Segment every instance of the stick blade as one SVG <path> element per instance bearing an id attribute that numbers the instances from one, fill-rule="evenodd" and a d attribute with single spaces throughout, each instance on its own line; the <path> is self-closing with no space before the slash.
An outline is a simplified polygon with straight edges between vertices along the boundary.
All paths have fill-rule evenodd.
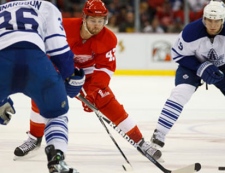
<path id="1" fill-rule="evenodd" d="M 188 166 L 175 170 L 170 173 L 193 173 L 198 172 L 201 168 L 201 164 L 199 163 L 194 163 L 196 164 L 192 164 Z"/>

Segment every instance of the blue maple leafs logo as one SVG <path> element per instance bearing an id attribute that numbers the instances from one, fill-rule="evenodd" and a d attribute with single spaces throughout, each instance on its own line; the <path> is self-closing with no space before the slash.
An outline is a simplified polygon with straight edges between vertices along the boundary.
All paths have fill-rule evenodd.
<path id="1" fill-rule="evenodd" d="M 223 54 L 219 56 L 218 55 L 214 49 L 212 47 L 208 53 L 207 57 L 203 55 L 203 57 L 207 60 L 211 62 L 215 65 L 218 66 L 220 66 L 225 63 L 223 61 L 224 55 L 225 54 Z"/>

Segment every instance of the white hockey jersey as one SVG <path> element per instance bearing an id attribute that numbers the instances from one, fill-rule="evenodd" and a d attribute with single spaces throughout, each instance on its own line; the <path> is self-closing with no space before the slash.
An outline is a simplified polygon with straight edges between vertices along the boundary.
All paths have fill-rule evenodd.
<path id="1" fill-rule="evenodd" d="M 0 5 L 0 50 L 1 50 L 15 43 L 22 41 L 27 41 L 33 43 L 50 56 L 58 55 L 66 52 L 70 50 L 66 38 L 64 29 L 62 25 L 62 17 L 60 11 L 52 4 L 50 2 L 37 0 L 31 0 L 27 1 L 15 1 L 7 3 Z"/>
<path id="2" fill-rule="evenodd" d="M 180 34 L 177 40 L 173 46 L 171 53 L 174 61 L 181 64 L 190 69 L 195 70 L 197 69 L 199 65 L 203 62 L 208 61 L 212 62 L 215 66 L 219 67 L 224 65 L 225 63 L 225 27 L 223 27 L 223 28 L 219 34 L 215 36 L 211 36 L 207 33 L 206 28 L 203 23 L 201 18 L 198 20 L 193 22 L 187 25 L 184 29 Z M 196 62 L 192 63 L 194 58 Z M 185 58 L 185 61 L 181 61 L 184 60 Z"/>

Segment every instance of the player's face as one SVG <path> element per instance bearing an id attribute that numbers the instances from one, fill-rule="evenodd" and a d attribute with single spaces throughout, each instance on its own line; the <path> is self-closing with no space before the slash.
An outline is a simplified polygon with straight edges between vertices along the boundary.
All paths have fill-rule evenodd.
<path id="1" fill-rule="evenodd" d="M 215 35 L 219 33 L 221 29 L 222 25 L 223 24 L 221 19 L 217 20 L 214 20 L 206 18 L 204 19 L 205 21 L 205 25 L 207 29 L 208 34 L 211 35 Z"/>
<path id="2" fill-rule="evenodd" d="M 98 34 L 103 28 L 105 23 L 105 17 L 96 17 L 88 16 L 86 20 L 86 26 L 89 32 L 94 35 Z"/>

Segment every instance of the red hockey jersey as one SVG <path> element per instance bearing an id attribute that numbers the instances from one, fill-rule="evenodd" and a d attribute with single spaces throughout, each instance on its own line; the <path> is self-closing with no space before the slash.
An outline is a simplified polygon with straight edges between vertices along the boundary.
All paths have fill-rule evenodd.
<path id="1" fill-rule="evenodd" d="M 83 40 L 80 35 L 80 29 L 82 25 L 82 18 L 64 18 L 63 21 L 64 28 L 66 32 L 67 40 L 72 50 L 75 55 L 74 58 L 74 62 L 76 67 L 84 69 L 86 75 L 91 74 L 92 76 L 92 82 L 90 82 L 96 86 L 94 87 L 104 88 L 108 85 L 111 78 L 116 69 L 116 61 L 115 52 L 117 43 L 117 39 L 114 33 L 107 28 L 105 26 L 100 33 L 92 37 L 87 40 Z"/>

